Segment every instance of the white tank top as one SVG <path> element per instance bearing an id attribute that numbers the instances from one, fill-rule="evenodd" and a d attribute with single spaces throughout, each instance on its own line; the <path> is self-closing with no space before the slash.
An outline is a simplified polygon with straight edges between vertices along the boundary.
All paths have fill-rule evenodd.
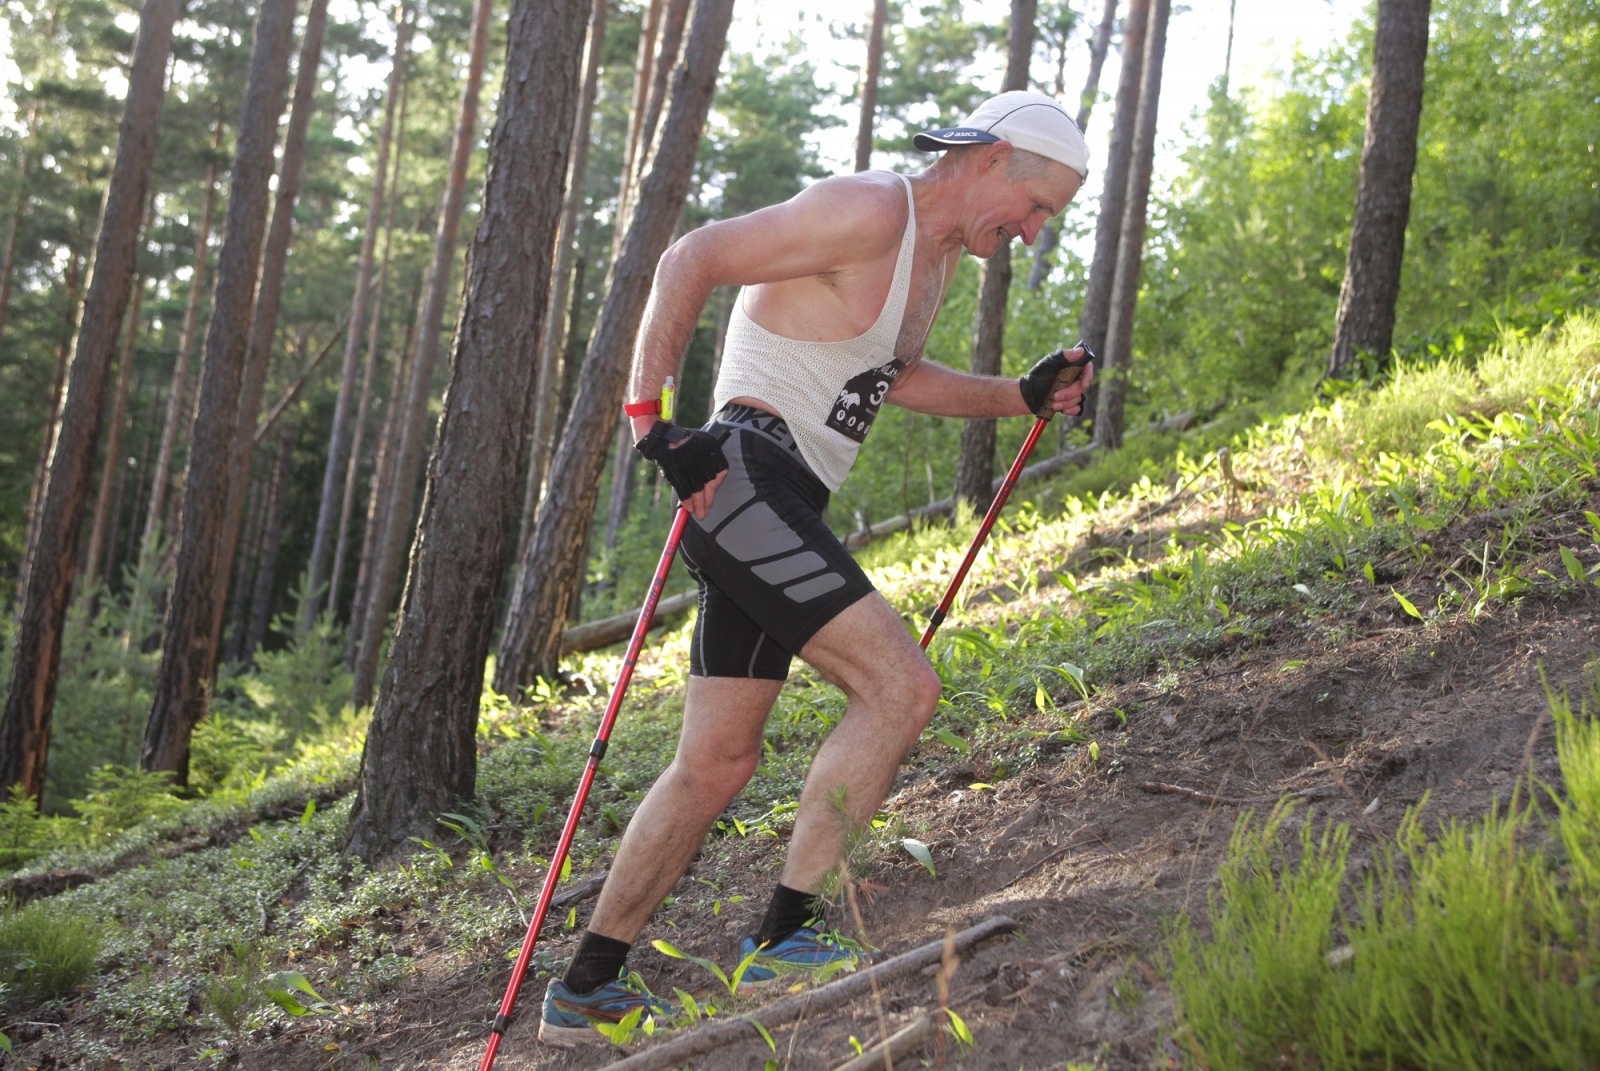
<path id="1" fill-rule="evenodd" d="M 893 355 L 909 295 L 915 240 L 915 210 L 910 181 L 901 176 L 906 188 L 908 215 L 888 296 L 876 321 L 864 334 L 839 342 L 811 342 L 782 337 L 756 324 L 744 310 L 742 289 L 731 312 L 712 408 L 719 411 L 731 398 L 753 397 L 785 420 L 805 462 L 830 491 L 837 491 L 850 470 L 888 390 L 907 365 Z"/>

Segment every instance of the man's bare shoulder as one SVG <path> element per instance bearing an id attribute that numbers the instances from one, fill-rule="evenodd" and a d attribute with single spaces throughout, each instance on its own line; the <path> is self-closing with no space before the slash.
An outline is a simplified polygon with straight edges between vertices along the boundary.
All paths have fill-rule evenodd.
<path id="1" fill-rule="evenodd" d="M 862 258 L 873 258 L 899 245 L 907 220 L 907 200 L 903 181 L 892 173 L 868 171 L 854 174 L 836 176 L 818 181 L 787 202 L 786 206 L 800 216 L 819 237 L 848 236 L 847 245 Z"/>

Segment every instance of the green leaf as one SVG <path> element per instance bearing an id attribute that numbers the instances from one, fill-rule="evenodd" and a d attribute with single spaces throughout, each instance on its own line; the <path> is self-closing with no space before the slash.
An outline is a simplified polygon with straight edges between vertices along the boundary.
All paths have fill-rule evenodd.
<path id="1" fill-rule="evenodd" d="M 1570 578 L 1574 581 L 1580 583 L 1585 581 L 1586 575 L 1583 565 L 1572 551 L 1565 546 L 1561 546 L 1559 550 L 1563 563 Z"/>
<path id="2" fill-rule="evenodd" d="M 644 1004 L 633 1008 L 616 1025 L 599 1022 L 593 1022 L 594 1028 L 614 1044 L 620 1046 L 626 1045 L 632 1036 L 644 1011 Z"/>
<path id="3" fill-rule="evenodd" d="M 565 881 L 570 878 L 572 868 L 570 856 L 563 860 L 563 863 L 560 876 L 560 880 Z"/>
<path id="4" fill-rule="evenodd" d="M 856 1036 L 852 1035 L 847 1039 L 849 1043 L 856 1055 L 862 1055 L 864 1050 L 862 1044 Z"/>
<path id="5" fill-rule="evenodd" d="M 1100 753 L 1097 741 L 1091 741 L 1088 749 L 1091 761 L 1098 762 Z"/>
<path id="6" fill-rule="evenodd" d="M 565 924 L 565 928 L 569 930 L 574 929 L 576 925 L 576 910 L 573 906 L 569 911 Z"/>
<path id="7" fill-rule="evenodd" d="M 1371 563 L 1368 562 L 1363 564 L 1362 569 L 1363 574 L 1369 583 L 1376 584 L 1375 572 Z"/>
<path id="8" fill-rule="evenodd" d="M 1291 660 L 1283 663 L 1279 670 L 1284 671 L 1302 668 L 1307 664 L 1307 660 Z"/>
<path id="9" fill-rule="evenodd" d="M 769 1046 L 770 1050 L 775 1053 L 776 1047 L 774 1039 L 766 1027 L 759 1022 L 752 1018 L 748 1020 L 751 1024 L 760 1034 Z M 774 1062 L 769 1061 L 769 1066 Z"/>
<path id="10" fill-rule="evenodd" d="M 1034 699 L 1036 708 L 1042 712 L 1047 710 L 1051 707 L 1050 697 L 1043 687 L 1042 683 L 1036 683 L 1036 691 Z"/>
<path id="11" fill-rule="evenodd" d="M 981 791 L 993 789 L 994 785 L 990 783 L 980 782 L 969 783 L 969 790 L 976 791 Z"/>
<path id="12" fill-rule="evenodd" d="M 14 1055 L 12 1043 L 7 1035 L 0 1031 L 0 1049 L 2 1049 L 9 1055 Z"/>
<path id="13" fill-rule="evenodd" d="M 729 976 L 712 960 L 686 954 L 667 941 L 659 939 L 652 941 L 652 946 L 664 955 L 694 963 L 712 973 L 731 995 L 736 995 L 737 980 L 730 982 Z M 751 953 L 735 972 L 735 980 L 742 975 L 742 969 L 754 959 L 755 953 Z"/>
<path id="14" fill-rule="evenodd" d="M 971 1047 L 975 1044 L 972 1034 L 962 1018 L 952 1009 L 946 1008 L 946 1013 L 950 1020 L 950 1030 L 952 1034 L 963 1046 Z"/>
<path id="15" fill-rule="evenodd" d="M 315 1012 L 322 1013 L 332 1011 L 334 1006 L 320 996 L 303 973 L 296 971 L 282 971 L 271 976 L 262 983 L 262 992 L 292 1016 L 298 1017 Z M 303 995 L 312 999 L 303 1002 L 299 997 Z"/>
<path id="16" fill-rule="evenodd" d="M 316 800 L 313 798 L 308 800 L 299 820 L 300 827 L 308 827 L 316 811 Z"/>
<path id="17" fill-rule="evenodd" d="M 971 750 L 970 745 L 950 730 L 942 728 L 930 728 L 929 732 L 942 743 L 961 754 L 968 754 Z"/>
<path id="18" fill-rule="evenodd" d="M 1423 616 L 1414 604 L 1402 594 L 1397 591 L 1392 591 L 1393 596 L 1407 614 L 1418 620 L 1423 620 Z"/>
<path id="19" fill-rule="evenodd" d="M 698 1024 L 701 1020 L 703 1014 L 699 1004 L 691 993 L 679 987 L 674 987 L 674 991 L 678 998 L 680 1005 L 693 1023 Z"/>
<path id="20" fill-rule="evenodd" d="M 903 838 L 902 843 L 903 848 L 928 871 L 931 876 L 936 876 L 935 868 L 931 851 L 925 843 L 919 840 L 911 838 Z"/>

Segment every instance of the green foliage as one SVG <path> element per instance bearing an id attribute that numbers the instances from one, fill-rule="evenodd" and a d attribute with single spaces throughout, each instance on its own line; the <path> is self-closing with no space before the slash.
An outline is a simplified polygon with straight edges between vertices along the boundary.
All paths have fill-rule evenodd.
<path id="1" fill-rule="evenodd" d="M 48 901 L 38 901 L 19 909 L 8 909 L 0 913 L 0 998 L 14 1008 L 25 1008 L 70 996 L 92 975 L 102 943 L 102 929 L 81 916 Z"/>
<path id="2" fill-rule="evenodd" d="M 1587 1066 L 1600 1041 L 1592 972 L 1600 948 L 1593 849 L 1600 840 L 1600 810 L 1594 805 L 1600 780 L 1600 731 L 1590 713 L 1574 714 L 1564 697 L 1551 695 L 1560 758 L 1569 793 L 1553 792 L 1556 853 L 1536 833 L 1537 812 L 1520 794 L 1477 823 L 1446 820 L 1431 839 L 1423 828 L 1422 806 L 1412 809 L 1358 892 L 1344 874 L 1349 831 L 1328 825 L 1317 840 L 1303 823 L 1298 861 L 1289 860 L 1278 837 L 1284 809 L 1257 830 L 1246 815 L 1235 828 L 1221 887 L 1210 899 L 1210 937 L 1202 938 L 1190 920 L 1181 920 L 1169 943 L 1174 997 L 1190 1053 L 1199 1064 L 1221 1070 L 1279 1066 L 1353 1070 L 1375 1066 L 1431 1068 L 1577 1068 Z M 1334 948 L 1334 935 L 1341 916 L 1348 946 Z M 1354 891 L 1355 908 L 1340 912 L 1341 895 Z"/>
<path id="3" fill-rule="evenodd" d="M 183 803 L 170 793 L 170 773 L 107 765 L 91 772 L 88 777 L 90 788 L 86 796 L 72 804 L 82 821 L 84 839 L 91 844 L 103 842 L 149 818 L 160 818 L 177 810 Z"/>
<path id="4" fill-rule="evenodd" d="M 207 1013 L 237 1038 L 247 1029 L 254 1015 L 262 1006 L 267 995 L 263 990 L 260 955 L 247 945 L 239 944 L 223 958 L 216 972 L 207 976 L 203 983 L 202 1001 Z"/>

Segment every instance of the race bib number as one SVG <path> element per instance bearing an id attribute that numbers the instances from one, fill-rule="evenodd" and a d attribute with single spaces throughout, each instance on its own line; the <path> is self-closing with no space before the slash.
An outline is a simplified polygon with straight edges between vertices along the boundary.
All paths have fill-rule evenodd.
<path id="1" fill-rule="evenodd" d="M 881 366 L 856 375 L 846 382 L 835 401 L 826 423 L 829 427 L 859 444 L 864 441 L 887 394 L 895 381 L 905 368 L 905 362 L 897 358 Z"/>

